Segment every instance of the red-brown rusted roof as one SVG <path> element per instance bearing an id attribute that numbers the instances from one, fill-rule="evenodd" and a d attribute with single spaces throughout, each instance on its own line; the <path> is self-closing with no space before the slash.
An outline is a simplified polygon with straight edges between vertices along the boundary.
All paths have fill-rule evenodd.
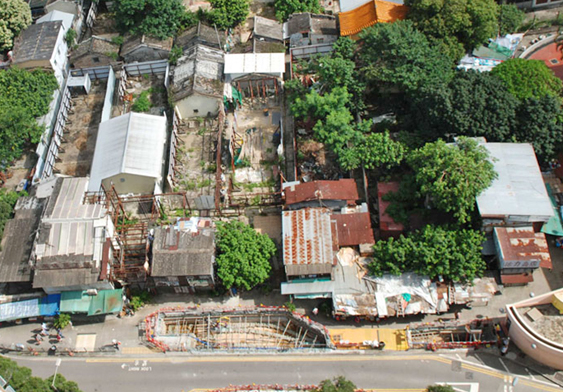
<path id="1" fill-rule="evenodd" d="M 379 212 L 380 230 L 385 231 L 393 231 L 400 232 L 404 230 L 403 224 L 395 222 L 386 212 L 386 210 L 391 202 L 383 200 L 383 196 L 390 192 L 397 192 L 399 189 L 399 182 L 391 182 L 387 183 L 379 182 L 377 186 L 378 188 Z"/>
<path id="2" fill-rule="evenodd" d="M 303 202 L 318 200 L 341 200 L 346 201 L 349 205 L 354 204 L 359 198 L 355 180 L 353 179 L 341 179 L 337 181 L 313 181 L 290 186 L 284 189 L 285 197 L 285 204 L 290 205 Z"/>
<path id="3" fill-rule="evenodd" d="M 356 246 L 362 244 L 371 244 L 375 243 L 373 231 L 371 225 L 371 220 L 370 215 L 367 211 L 366 213 L 334 214 L 331 217 L 332 220 L 336 220 L 337 234 L 337 242 L 340 247 L 347 246 Z"/>
<path id="4" fill-rule="evenodd" d="M 552 263 L 546 238 L 544 233 L 535 233 L 533 227 L 517 227 L 513 228 L 497 227 L 494 229 L 495 239 L 500 250 L 500 258 L 504 268 L 536 268 L 539 266 L 545 268 L 552 268 Z"/>
<path id="5" fill-rule="evenodd" d="M 526 284 L 534 281 L 533 276 L 531 273 L 523 273 L 521 274 L 501 274 L 501 280 L 502 284 L 506 285 L 509 284 L 515 285 L 522 284 Z"/>

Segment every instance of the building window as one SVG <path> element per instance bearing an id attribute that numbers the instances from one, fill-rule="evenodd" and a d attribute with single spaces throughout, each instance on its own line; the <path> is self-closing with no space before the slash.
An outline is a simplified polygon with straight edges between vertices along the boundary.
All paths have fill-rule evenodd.
<path id="1" fill-rule="evenodd" d="M 317 41 L 317 43 L 322 44 L 320 43 L 324 43 L 324 38 L 318 38 Z"/>
<path id="2" fill-rule="evenodd" d="M 98 57 L 93 57 L 92 60 L 94 63 L 98 63 L 100 62 L 100 58 Z"/>
<path id="3" fill-rule="evenodd" d="M 199 111 L 198 109 L 194 109 L 193 111 L 196 115 Z"/>

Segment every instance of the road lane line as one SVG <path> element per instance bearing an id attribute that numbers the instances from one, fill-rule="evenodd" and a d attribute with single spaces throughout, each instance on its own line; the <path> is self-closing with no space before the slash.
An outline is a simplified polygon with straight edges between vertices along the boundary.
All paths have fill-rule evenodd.
<path id="1" fill-rule="evenodd" d="M 501 358 L 497 358 L 499 359 L 499 361 L 505 370 L 507 374 L 511 374 L 511 373 L 508 368 L 504 362 Z"/>

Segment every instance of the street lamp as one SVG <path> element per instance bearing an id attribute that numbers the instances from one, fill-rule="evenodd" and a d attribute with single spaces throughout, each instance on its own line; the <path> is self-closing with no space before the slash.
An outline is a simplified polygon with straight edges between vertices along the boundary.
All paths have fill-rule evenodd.
<path id="1" fill-rule="evenodd" d="M 53 389 L 57 390 L 57 388 L 55 386 L 55 382 L 59 366 L 60 366 L 62 361 L 61 358 L 57 358 L 56 362 L 55 366 L 56 365 L 55 371 L 52 384 Z"/>

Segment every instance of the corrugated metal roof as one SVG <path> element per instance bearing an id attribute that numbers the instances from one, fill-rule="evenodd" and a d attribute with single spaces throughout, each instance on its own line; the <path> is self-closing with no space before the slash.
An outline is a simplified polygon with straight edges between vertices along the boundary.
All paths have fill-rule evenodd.
<path id="1" fill-rule="evenodd" d="M 334 289 L 334 281 L 326 281 L 303 282 L 286 282 L 281 284 L 281 295 L 300 295 L 307 294 L 305 295 L 316 294 L 325 294 L 329 293 L 331 297 Z"/>
<path id="2" fill-rule="evenodd" d="M 533 227 L 519 227 L 515 228 L 495 227 L 494 232 L 495 240 L 500 251 L 501 262 L 505 268 L 537 268 L 539 266 L 546 268 L 552 268 L 551 258 L 547 241 L 544 233 L 535 233 Z"/>
<path id="3" fill-rule="evenodd" d="M 531 144 L 507 143 L 486 143 L 482 145 L 487 148 L 493 160 L 494 169 L 498 174 L 498 178 L 494 180 L 490 187 L 481 193 L 477 198 L 478 209 L 482 217 L 506 217 L 510 216 L 531 217 L 531 221 L 546 221 L 554 214 L 533 148 Z"/>
<path id="4" fill-rule="evenodd" d="M 65 30 L 69 30 L 72 26 L 74 19 L 74 15 L 72 14 L 56 10 L 53 10 L 37 20 L 36 23 L 37 24 L 54 21 L 61 21 L 63 26 Z"/>
<path id="5" fill-rule="evenodd" d="M 104 206 L 100 204 L 84 204 L 84 195 L 88 188 L 89 178 L 60 178 L 55 186 L 44 217 L 42 222 L 55 222 L 72 219 L 97 219 L 106 216 L 106 210 Z"/>
<path id="6" fill-rule="evenodd" d="M 383 231 L 395 231 L 400 232 L 404 230 L 403 224 L 395 222 L 392 217 L 385 212 L 391 203 L 383 199 L 383 196 L 391 192 L 399 192 L 399 182 L 392 182 L 386 183 L 380 182 L 377 184 L 378 192 L 379 213 L 380 229 Z"/>
<path id="7" fill-rule="evenodd" d="M 364 213 L 336 214 L 331 215 L 331 220 L 336 220 L 337 234 L 337 242 L 340 247 L 347 246 L 354 246 L 362 244 L 373 244 L 375 243 L 373 231 L 371 225 L 371 218 L 369 212 Z"/>
<path id="8" fill-rule="evenodd" d="M 56 48 L 58 37 L 64 31 L 61 21 L 53 21 L 38 24 L 34 24 L 25 29 L 15 41 L 13 50 L 14 54 L 14 64 L 21 64 L 30 61 L 40 61 L 52 59 L 51 58 Z"/>
<path id="9" fill-rule="evenodd" d="M 285 71 L 285 53 L 250 53 L 246 54 L 225 54 L 225 63 L 224 74 L 233 74 L 270 73 L 283 74 Z"/>
<path id="10" fill-rule="evenodd" d="M 306 208 L 301 210 L 291 211 L 283 211 L 282 216 L 283 243 L 284 261 L 284 265 L 315 265 L 326 264 L 332 266 L 334 262 L 333 242 L 330 215 L 330 209 L 326 208 Z"/>
<path id="11" fill-rule="evenodd" d="M 316 200 L 342 200 L 347 202 L 347 204 L 354 204 L 359 198 L 355 180 L 353 179 L 340 179 L 337 181 L 315 181 L 302 183 L 284 187 L 285 203 L 287 205 Z"/>
<path id="12" fill-rule="evenodd" d="M 90 177 L 89 191 L 98 191 L 103 180 L 112 176 L 124 173 L 155 178 L 159 178 L 162 172 L 163 156 L 167 132 L 166 117 L 132 112 L 101 123 L 99 127 L 94 157 Z"/>

